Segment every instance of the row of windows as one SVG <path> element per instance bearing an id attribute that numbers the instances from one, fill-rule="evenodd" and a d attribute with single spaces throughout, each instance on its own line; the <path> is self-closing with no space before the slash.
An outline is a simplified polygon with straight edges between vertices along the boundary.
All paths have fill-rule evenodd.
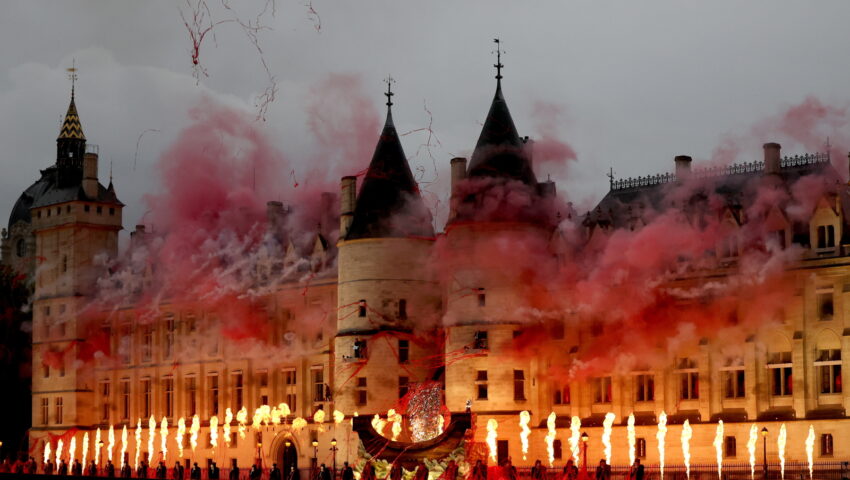
<path id="1" fill-rule="evenodd" d="M 476 373 L 475 384 L 477 400 L 487 400 L 489 397 L 489 389 L 488 372 L 485 370 L 478 370 Z M 525 374 L 524 370 L 513 370 L 513 395 L 514 401 L 526 401 L 525 386 Z"/>
<path id="2" fill-rule="evenodd" d="M 839 349 L 819 350 L 814 364 L 818 381 L 820 394 L 835 394 L 842 393 L 841 353 Z M 793 395 L 793 367 L 791 363 L 791 352 L 776 352 L 769 355 L 767 367 L 770 379 L 770 395 L 778 397 Z M 674 373 L 678 378 L 678 395 L 680 400 L 695 400 L 700 398 L 700 381 L 696 363 L 691 359 L 680 360 Z M 722 368 L 722 396 L 728 399 L 737 399 L 746 397 L 746 372 L 741 362 Z M 651 374 L 634 374 L 633 379 L 634 402 L 650 402 L 655 400 L 655 376 Z M 593 403 L 611 403 L 612 399 L 611 377 L 597 377 L 590 380 L 593 393 Z M 558 405 L 570 404 L 569 385 L 561 388 L 555 388 L 553 392 L 553 404 Z M 479 371 L 477 375 L 478 380 L 483 376 L 486 381 L 486 372 Z"/>
<path id="3" fill-rule="evenodd" d="M 50 217 L 54 209 L 53 207 L 49 208 L 46 208 L 42 210 L 38 210 L 36 214 L 38 218 L 42 218 L 42 212 L 44 212 L 46 217 Z M 108 213 L 110 216 L 114 216 L 117 210 L 113 207 L 108 207 Z M 103 214 L 103 206 L 96 206 L 95 210 L 98 215 Z M 55 207 L 55 215 L 60 215 L 62 212 L 62 206 L 58 207 Z M 70 205 L 66 205 L 65 209 L 66 213 L 71 213 L 74 208 Z M 84 212 L 90 212 L 91 206 L 87 204 L 83 205 Z"/>
<path id="4" fill-rule="evenodd" d="M 155 380 L 149 377 L 143 378 L 134 386 L 129 378 L 123 378 L 118 381 L 117 392 L 113 391 L 113 384 L 111 380 L 101 380 L 98 385 L 98 402 L 100 406 L 100 421 L 107 422 L 111 420 L 114 410 L 119 420 L 128 421 L 134 417 L 132 408 L 134 401 L 137 411 L 135 417 L 146 418 L 164 416 L 171 419 L 177 416 L 191 417 L 200 413 L 200 395 L 206 395 L 206 416 L 222 415 L 224 411 L 223 401 L 227 401 L 234 412 L 246 404 L 246 388 L 245 375 L 241 372 L 230 373 L 230 382 L 229 397 L 225 398 L 221 377 L 217 372 L 206 375 L 205 391 L 201 392 L 198 376 L 193 375 L 183 376 L 183 410 L 178 412 L 176 405 L 175 377 L 170 375 L 162 377 L 157 387 Z M 282 381 L 281 398 L 294 412 L 297 407 L 297 374 L 294 368 L 281 371 Z M 321 407 L 320 403 L 329 400 L 329 389 L 324 381 L 323 367 L 313 367 L 311 371 L 312 402 L 314 406 Z M 257 405 L 270 404 L 267 389 L 269 383 L 267 370 L 255 373 L 255 383 L 257 387 Z M 155 397 L 160 399 L 160 410 L 155 412 Z M 43 422 L 47 424 L 46 415 Z"/>

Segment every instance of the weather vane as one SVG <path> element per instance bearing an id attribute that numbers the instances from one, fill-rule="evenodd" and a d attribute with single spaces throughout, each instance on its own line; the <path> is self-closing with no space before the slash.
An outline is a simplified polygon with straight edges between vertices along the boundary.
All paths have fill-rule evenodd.
<path id="1" fill-rule="evenodd" d="M 72 84 L 72 98 L 74 97 L 75 89 L 75 82 L 77 78 L 77 70 L 75 66 L 75 59 L 72 59 L 72 67 L 65 69 L 68 73 L 68 78 L 71 80 Z"/>
<path id="2" fill-rule="evenodd" d="M 501 63 L 500 56 L 504 51 L 500 47 L 500 39 L 495 37 L 494 42 L 496 44 L 496 48 L 495 52 L 497 55 L 497 62 L 494 66 L 497 70 L 497 74 L 495 78 L 498 80 L 502 80 L 501 69 L 505 66 Z"/>
<path id="3" fill-rule="evenodd" d="M 395 81 L 392 77 L 388 75 L 388 76 L 384 81 L 387 85 L 387 91 L 384 95 L 387 97 L 387 101 L 386 105 L 390 108 L 393 104 L 391 98 L 394 94 L 391 89 L 392 85 Z"/>

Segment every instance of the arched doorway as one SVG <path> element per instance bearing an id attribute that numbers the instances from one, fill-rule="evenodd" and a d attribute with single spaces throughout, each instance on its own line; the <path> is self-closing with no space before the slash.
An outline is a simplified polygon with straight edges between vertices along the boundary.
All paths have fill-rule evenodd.
<path id="1" fill-rule="evenodd" d="M 287 438 L 279 450 L 279 456 L 276 460 L 282 471 L 284 480 L 298 480 L 299 478 L 297 459 L 298 455 L 297 449 L 294 442 Z"/>

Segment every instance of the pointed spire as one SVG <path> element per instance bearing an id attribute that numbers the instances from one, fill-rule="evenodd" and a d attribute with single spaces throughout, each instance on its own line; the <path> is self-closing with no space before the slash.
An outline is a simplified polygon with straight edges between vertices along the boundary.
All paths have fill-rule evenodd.
<path id="1" fill-rule="evenodd" d="M 420 236 L 434 236 L 430 213 L 419 195 L 419 189 L 406 158 L 399 136 L 393 122 L 391 109 L 393 92 L 391 86 L 394 81 L 390 76 L 386 80 L 387 86 L 387 116 L 383 129 L 361 187 L 356 201 L 353 219 L 345 239 Z"/>
<path id="2" fill-rule="evenodd" d="M 536 185 L 537 181 L 525 148 L 525 142 L 519 136 L 501 89 L 501 70 L 504 66 L 500 59 L 501 52 L 499 39 L 493 39 L 497 46 L 497 62 L 494 66 L 497 70 L 497 85 L 494 97 L 469 164 L 468 177 L 506 177 L 516 179 L 530 185 Z"/>
<path id="3" fill-rule="evenodd" d="M 71 68 L 67 68 L 68 73 L 68 77 L 71 81 L 72 86 L 70 103 L 62 125 L 58 139 L 66 139 L 85 140 L 78 113 L 75 104 L 75 82 L 77 78 L 76 69 L 74 60 Z"/>

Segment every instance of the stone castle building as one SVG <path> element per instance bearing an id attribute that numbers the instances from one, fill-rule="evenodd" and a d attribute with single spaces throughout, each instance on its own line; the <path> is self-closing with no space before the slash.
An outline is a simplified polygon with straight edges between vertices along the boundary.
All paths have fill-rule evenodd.
<path id="1" fill-rule="evenodd" d="M 849 195 L 843 185 L 819 200 L 808 222 L 792 221 L 782 205 L 773 206 L 768 224 L 783 247 L 797 244 L 807 251 L 787 272 L 799 288 L 786 302 L 780 327 L 767 328 L 747 340 L 740 358 L 723 358 L 716 342 L 704 341 L 695 350 L 678 352 L 668 368 L 641 370 L 561 384 L 546 374 L 553 359 L 545 355 L 518 360 L 508 356 L 513 340 L 530 321 L 513 317 L 511 305 L 522 301 L 513 272 L 481 268 L 467 255 L 481 242 L 494 237 L 537 242 L 559 257 L 559 219 L 531 213 L 508 219 L 478 216 L 484 201 L 463 189 L 464 182 L 517 182 L 530 192 L 533 204 L 554 198 L 555 184 L 537 181 L 533 167 L 531 141 L 519 136 L 503 96 L 499 74 L 497 89 L 471 160 L 451 159 L 453 206 L 445 231 L 435 232 L 404 153 L 390 110 L 362 184 L 354 176 L 341 179 L 338 243 L 332 245 L 319 233 L 308 246 L 287 245 L 286 261 L 318 265 L 336 257 L 335 272 L 312 279 L 309 290 L 297 281 L 280 285 L 257 305 L 270 319 L 267 343 L 282 352 L 299 352 L 261 361 L 207 335 L 218 316 L 199 302 L 163 299 L 160 317 L 149 323 L 132 302 L 102 317 L 94 330 L 76 315 L 94 292 L 98 256 L 117 257 L 123 209 L 114 186 L 99 183 L 97 149 L 87 145 L 73 95 L 57 144 L 57 158 L 18 199 L 2 239 L 2 262 L 33 276 L 32 450 L 38 459 L 48 435 L 76 435 L 79 453 L 82 435 L 100 428 L 105 442 L 109 425 L 130 429 L 129 459 L 135 458 L 134 432 L 139 419 L 143 427 L 142 456 L 148 455 L 148 417 L 166 418 L 172 430 L 180 417 L 201 419 L 200 441 L 194 454 L 184 439 L 184 461 L 214 459 L 222 466 L 235 459 L 244 467 L 258 458 L 304 471 L 313 463 L 356 461 L 361 433 L 353 417 L 385 416 L 417 383 L 436 382 L 443 390 L 445 409 L 458 416 L 472 406 L 475 443 L 484 442 L 488 418 L 499 420 L 497 455 L 523 465 L 546 456 L 546 417 L 556 412 L 555 465 L 562 466 L 571 455 L 568 441 L 570 417 L 581 418 L 591 464 L 603 457 L 602 418 L 614 412 L 612 463 L 627 463 L 626 417 L 636 415 L 636 454 L 648 464 L 659 462 L 655 426 L 662 411 L 668 415 L 666 463 L 683 463 L 679 437 L 686 419 L 693 428 L 692 463 L 713 463 L 717 420 L 724 420 L 724 461 L 747 462 L 747 438 L 753 421 L 768 429 L 768 457 L 776 461 L 776 437 L 783 422 L 788 428 L 787 460 L 805 462 L 804 440 L 811 424 L 816 432 L 815 460 L 850 459 L 850 389 L 843 389 L 842 374 L 850 365 Z M 587 240 L 622 228 L 640 228 L 642 208 L 663 209 L 663 189 L 693 174 L 711 178 L 716 192 L 728 201 L 722 218 L 732 231 L 749 221 L 742 206 L 754 198 L 746 183 L 762 177 L 781 187 L 813 171 L 839 178 L 825 155 L 781 158 L 779 144 L 764 145 L 764 161 L 705 171 L 690 170 L 690 157 L 675 157 L 675 174 L 612 181 L 609 193 L 580 223 Z M 246 407 L 250 417 L 259 406 L 284 403 L 292 410 L 283 422 L 211 447 L 208 420 Z M 744 244 L 733 233 L 717 250 L 711 276 L 700 270 L 684 274 L 675 282 L 690 286 L 733 271 Z M 573 328 L 554 328 L 550 337 L 564 357 L 575 356 L 597 332 L 593 324 Z M 291 330 L 295 318 L 322 310 L 329 326 L 310 338 Z M 519 412 L 531 412 L 529 461 L 521 462 Z M 427 267 L 438 239 L 447 253 L 446 271 L 437 276 Z M 108 356 L 87 351 L 83 341 L 102 334 Z M 269 221 L 273 223 L 284 207 L 270 201 Z M 169 438 L 169 466 L 178 458 L 172 434 Z M 321 426 L 312 421 L 318 409 L 328 413 Z M 83 357 L 94 355 L 93 367 L 78 368 Z M 291 428 L 297 416 L 309 420 L 304 428 Z M 137 226 L 132 241 L 144 239 L 146 229 Z M 432 335 L 415 331 L 422 324 L 433 325 Z M 347 419 L 334 425 L 333 411 L 343 412 Z M 151 458 L 160 459 L 159 434 Z"/>

